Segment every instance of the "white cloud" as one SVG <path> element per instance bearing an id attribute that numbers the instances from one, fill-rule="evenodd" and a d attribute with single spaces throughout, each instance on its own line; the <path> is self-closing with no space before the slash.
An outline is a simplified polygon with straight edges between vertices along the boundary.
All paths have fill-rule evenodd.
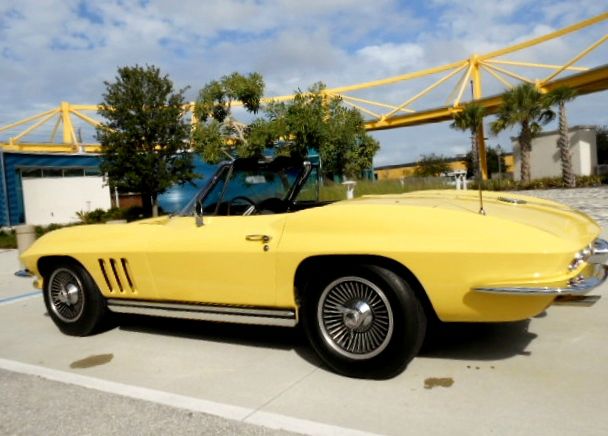
<path id="1" fill-rule="evenodd" d="M 405 43 L 401 44 L 389 43 L 384 43 L 386 44 L 367 46 L 360 49 L 355 53 L 362 62 L 371 64 L 377 71 L 392 75 L 401 72 L 414 69 L 420 65 L 424 57 L 424 50 L 419 44 Z"/>

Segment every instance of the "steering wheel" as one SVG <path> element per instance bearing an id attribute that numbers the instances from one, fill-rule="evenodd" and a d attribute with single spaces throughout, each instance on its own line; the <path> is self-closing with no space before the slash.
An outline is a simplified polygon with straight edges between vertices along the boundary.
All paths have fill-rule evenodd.
<path id="1" fill-rule="evenodd" d="M 240 195 L 231 199 L 228 204 L 227 210 L 227 214 L 230 215 L 230 210 L 231 206 L 235 201 L 239 200 L 243 200 L 251 205 L 251 207 L 246 209 L 243 215 L 249 215 L 253 213 L 257 210 L 258 206 L 257 203 L 248 197 L 241 195 Z"/>

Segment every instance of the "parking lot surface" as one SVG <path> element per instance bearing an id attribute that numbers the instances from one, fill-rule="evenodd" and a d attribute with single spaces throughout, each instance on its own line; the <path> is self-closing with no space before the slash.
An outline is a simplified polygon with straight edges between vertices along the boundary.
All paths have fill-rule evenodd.
<path id="1" fill-rule="evenodd" d="M 604 412 L 608 399 L 608 349 L 605 338 L 608 327 L 608 283 L 593 293 L 604 297 L 591 307 L 554 306 L 532 320 L 503 324 L 448 324 L 440 326 L 438 334 L 400 376 L 382 381 L 349 379 L 329 372 L 314 355 L 298 329 L 242 326 L 136 317 L 121 318 L 118 326 L 95 336 L 82 338 L 64 336 L 56 329 L 46 313 L 40 294 L 33 290 L 30 279 L 17 278 L 12 273 L 19 268 L 15 250 L 0 252 L 0 415 L 0 433 L 5 434 L 242 434 L 270 434 L 288 432 L 315 434 L 496 434 L 500 435 L 563 434 L 608 435 L 608 417 Z M 608 191 L 601 187 L 591 193 L 594 211 L 598 200 L 605 203 L 591 214 L 601 221 L 608 208 Z"/>

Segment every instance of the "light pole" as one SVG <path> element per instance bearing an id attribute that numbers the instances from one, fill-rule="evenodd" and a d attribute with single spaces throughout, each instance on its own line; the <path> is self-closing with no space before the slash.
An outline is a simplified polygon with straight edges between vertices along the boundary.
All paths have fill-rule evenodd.
<path id="1" fill-rule="evenodd" d="M 498 144 L 496 148 L 496 153 L 498 160 L 498 166 L 499 180 L 503 179 L 502 178 L 501 167 L 501 160 L 502 150 L 500 144 Z"/>

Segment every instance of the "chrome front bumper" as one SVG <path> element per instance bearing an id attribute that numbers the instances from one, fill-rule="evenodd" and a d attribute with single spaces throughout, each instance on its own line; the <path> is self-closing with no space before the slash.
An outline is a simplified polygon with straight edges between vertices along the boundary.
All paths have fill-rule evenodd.
<path id="1" fill-rule="evenodd" d="M 581 296 L 586 294 L 605 282 L 608 277 L 608 241 L 598 239 L 593 243 L 591 256 L 587 259 L 588 265 L 584 275 L 580 274 L 564 283 L 559 285 L 548 286 L 528 285 L 524 284 L 508 286 L 482 286 L 473 288 L 474 291 L 485 293 L 509 295 L 577 296 Z"/>

